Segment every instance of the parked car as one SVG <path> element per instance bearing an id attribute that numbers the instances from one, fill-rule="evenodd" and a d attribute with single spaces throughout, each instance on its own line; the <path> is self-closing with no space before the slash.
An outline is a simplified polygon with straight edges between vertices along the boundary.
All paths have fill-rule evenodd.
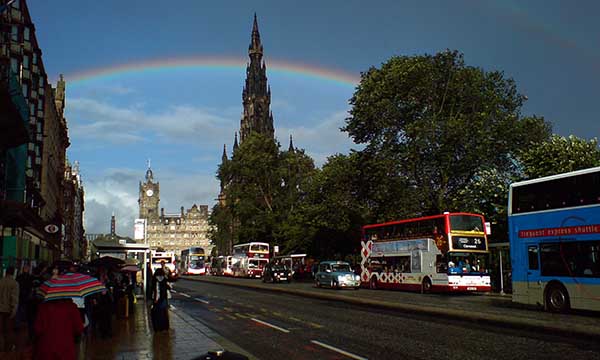
<path id="1" fill-rule="evenodd" d="M 292 275 L 291 271 L 287 266 L 280 264 L 269 264 L 271 263 L 265 265 L 263 269 L 262 280 L 264 282 L 280 282 L 285 281 L 289 283 L 291 282 Z"/>
<path id="2" fill-rule="evenodd" d="M 341 261 L 326 261 L 319 263 L 317 272 L 315 275 L 315 283 L 316 287 L 327 286 L 334 289 L 347 288 L 353 288 L 357 290 L 360 288 L 360 276 L 356 275 L 352 270 L 349 263 Z"/>

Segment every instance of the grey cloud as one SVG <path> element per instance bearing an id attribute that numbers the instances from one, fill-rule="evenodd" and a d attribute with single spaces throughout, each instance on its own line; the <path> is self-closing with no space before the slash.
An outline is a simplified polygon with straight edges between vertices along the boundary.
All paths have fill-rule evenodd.
<path id="1" fill-rule="evenodd" d="M 80 98 L 70 99 L 68 117 L 73 120 L 70 125 L 73 135 L 82 138 L 101 141 L 109 141 L 114 143 L 133 142 L 143 141 L 146 137 L 144 133 L 150 133 L 167 142 L 179 143 L 183 141 L 194 143 L 200 142 L 215 145 L 221 142 L 217 140 L 231 137 L 231 129 L 237 125 L 237 121 L 228 116 L 222 116 L 220 111 L 216 110 L 184 105 L 172 106 L 157 113 L 148 113 L 141 107 L 119 107 L 92 99 Z"/>

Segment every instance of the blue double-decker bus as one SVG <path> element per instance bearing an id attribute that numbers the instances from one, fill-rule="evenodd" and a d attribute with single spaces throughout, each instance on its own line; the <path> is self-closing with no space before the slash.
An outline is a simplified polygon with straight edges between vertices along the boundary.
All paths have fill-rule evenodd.
<path id="1" fill-rule="evenodd" d="M 508 214 L 510 247 L 512 263 L 513 302 L 542 305 L 551 312 L 566 312 L 569 308 L 600 311 L 600 167 L 588 169 L 515 183 L 510 186 Z"/>

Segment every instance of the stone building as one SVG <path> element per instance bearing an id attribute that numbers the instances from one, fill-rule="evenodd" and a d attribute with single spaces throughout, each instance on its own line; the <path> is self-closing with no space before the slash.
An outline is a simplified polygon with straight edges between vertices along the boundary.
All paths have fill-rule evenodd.
<path id="1" fill-rule="evenodd" d="M 86 258 L 87 252 L 88 245 L 83 225 L 84 209 L 84 191 L 79 171 L 79 165 L 76 160 L 72 166 L 67 162 L 63 180 L 64 198 L 64 219 L 65 231 L 63 240 L 61 257 L 65 259 L 81 260 Z"/>
<path id="2" fill-rule="evenodd" d="M 208 205 L 199 205 L 193 204 L 191 208 L 186 210 L 182 205 L 179 212 L 175 213 L 166 213 L 162 207 L 159 213 L 160 191 L 160 187 L 159 182 L 155 181 L 153 176 L 153 172 L 149 166 L 145 176 L 145 181 L 139 183 L 139 218 L 147 220 L 146 230 L 147 242 L 151 249 L 163 249 L 167 251 L 174 251 L 177 256 L 183 250 L 190 247 L 203 247 L 206 253 L 210 253 L 213 247 L 208 237 L 209 228 L 208 219 Z"/>
<path id="3" fill-rule="evenodd" d="M 3 89 L 0 93 L 2 109 L 8 111 L 8 119 L 17 117 L 9 115 L 17 112 L 24 122 L 26 133 L 25 141 L 19 136 L 20 141 L 0 149 L 0 235 L 0 256 L 5 264 L 57 260 L 61 255 L 63 192 L 61 187 L 64 170 L 64 160 L 66 149 L 69 145 L 66 124 L 63 114 L 64 100 L 64 82 L 60 81 L 55 92 L 49 84 L 42 57 L 42 51 L 37 41 L 35 25 L 32 20 L 25 0 L 15 0 L 0 15 L 0 85 Z M 9 122 L 6 131 L 17 135 L 23 134 L 21 127 Z"/>
<path id="4" fill-rule="evenodd" d="M 42 197 L 45 203 L 41 210 L 41 217 L 46 223 L 53 224 L 59 227 L 66 222 L 64 218 L 65 204 L 65 199 L 64 180 L 66 168 L 66 150 L 70 144 L 67 129 L 66 120 L 64 116 L 65 98 L 65 84 L 62 74 L 54 90 L 48 83 L 45 92 L 46 96 L 44 116 L 42 167 L 42 179 L 41 187 Z M 53 234 L 47 234 L 47 237 L 54 237 L 53 242 L 57 243 L 61 243 L 61 231 Z"/>

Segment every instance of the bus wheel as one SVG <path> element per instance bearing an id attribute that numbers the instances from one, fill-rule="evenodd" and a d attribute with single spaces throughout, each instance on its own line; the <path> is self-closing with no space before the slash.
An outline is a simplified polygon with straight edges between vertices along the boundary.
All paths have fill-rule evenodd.
<path id="1" fill-rule="evenodd" d="M 425 277 L 422 282 L 422 286 L 421 293 L 428 293 L 431 291 L 432 285 L 431 281 L 429 277 Z"/>
<path id="2" fill-rule="evenodd" d="M 546 293 L 545 304 L 548 311 L 556 313 L 560 313 L 567 312 L 570 307 L 570 303 L 568 294 L 566 290 L 562 285 L 556 284 L 552 284 L 547 288 Z"/>
<path id="3" fill-rule="evenodd" d="M 372 277 L 370 283 L 370 289 L 376 290 L 377 288 L 377 281 L 376 277 Z"/>

